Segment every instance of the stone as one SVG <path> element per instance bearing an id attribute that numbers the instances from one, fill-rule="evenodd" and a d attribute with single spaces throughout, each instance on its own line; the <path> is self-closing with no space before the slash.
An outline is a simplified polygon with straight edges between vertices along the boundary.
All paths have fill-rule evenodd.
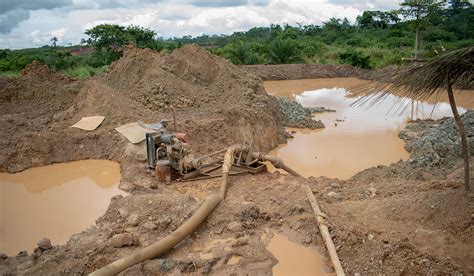
<path id="1" fill-rule="evenodd" d="M 21 250 L 17 255 L 17 257 L 24 257 L 28 256 L 28 254 L 26 250 Z"/>
<path id="2" fill-rule="evenodd" d="M 121 217 L 124 218 L 128 216 L 128 211 L 126 209 L 122 208 L 121 208 L 119 209 L 118 210 L 118 211 Z"/>
<path id="3" fill-rule="evenodd" d="M 148 221 L 144 223 L 143 226 L 146 229 L 151 231 L 152 230 L 156 229 L 157 227 L 158 226 L 154 223 L 150 221 Z"/>
<path id="4" fill-rule="evenodd" d="M 234 221 L 226 225 L 226 228 L 230 231 L 234 232 L 236 231 L 240 231 L 240 230 L 242 226 L 242 224 L 238 222 Z"/>
<path id="5" fill-rule="evenodd" d="M 193 261 L 189 260 L 185 260 L 181 262 L 180 263 L 179 267 L 181 271 L 182 272 L 189 273 L 195 271 L 196 267 Z"/>
<path id="6" fill-rule="evenodd" d="M 6 254 L 2 253 L 0 253 L 0 260 L 3 260 L 8 258 L 8 256 Z"/>
<path id="7" fill-rule="evenodd" d="M 367 239 L 370 241 L 374 240 L 375 236 L 372 234 L 368 234 Z"/>
<path id="8" fill-rule="evenodd" d="M 111 200 L 113 201 L 123 198 L 123 196 L 121 195 L 116 195 L 112 197 Z"/>
<path id="9" fill-rule="evenodd" d="M 177 265 L 176 262 L 170 259 L 163 259 L 160 268 L 160 272 L 166 273 L 174 269 L 176 266 Z"/>
<path id="10" fill-rule="evenodd" d="M 332 188 L 337 189 L 341 187 L 340 184 L 333 182 L 329 184 Z"/>
<path id="11" fill-rule="evenodd" d="M 134 235 L 130 233 L 120 233 L 122 234 L 117 234 L 112 237 L 111 239 L 111 243 L 113 247 L 118 248 L 129 246 L 133 246 L 138 244 L 138 240 L 135 235 Z"/>
<path id="12" fill-rule="evenodd" d="M 371 186 L 368 190 L 370 194 L 370 197 L 374 197 L 377 193 L 378 195 L 378 192 L 376 188 L 372 187 Z"/>
<path id="13" fill-rule="evenodd" d="M 134 214 L 130 215 L 127 219 L 127 224 L 130 226 L 134 227 L 138 225 L 139 223 L 139 216 L 137 214 Z"/>
<path id="14" fill-rule="evenodd" d="M 48 238 L 45 238 L 41 239 L 41 240 L 37 242 L 38 247 L 43 250 L 47 250 L 52 248 L 52 246 L 51 242 Z"/>

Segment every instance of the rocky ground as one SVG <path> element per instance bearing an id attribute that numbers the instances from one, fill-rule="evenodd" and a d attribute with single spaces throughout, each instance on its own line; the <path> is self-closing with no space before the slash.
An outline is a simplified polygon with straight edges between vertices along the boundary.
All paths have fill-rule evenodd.
<path id="1" fill-rule="evenodd" d="M 0 132 L 0 170 L 12 172 L 55 162 L 92 158 L 120 160 L 122 175 L 120 186 L 130 194 L 112 198 L 109 208 L 90 228 L 72 236 L 66 245 L 50 245 L 47 240 L 41 240 L 34 252 L 22 252 L 16 256 L 0 255 L 0 274 L 86 274 L 154 242 L 174 230 L 188 218 L 207 196 L 218 192 L 221 179 L 177 183 L 151 188 L 156 179 L 144 170 L 145 158 L 143 144 L 131 145 L 113 129 L 118 125 L 139 119 L 149 122 L 167 116 L 170 104 L 178 108 L 179 128 L 193 135 L 193 148 L 200 153 L 253 138 L 263 150 L 271 148 L 284 138 L 282 121 L 287 117 L 276 99 L 266 94 L 260 79 L 244 72 L 236 67 L 193 46 L 186 46 L 166 56 L 145 50 L 131 49 L 103 75 L 83 82 L 62 77 L 37 64 L 33 65 L 19 79 L 0 81 L 0 127 L 8 131 Z M 409 160 L 366 170 L 345 181 L 323 177 L 306 179 L 275 173 L 231 176 L 227 197 L 195 232 L 168 253 L 130 268 L 120 274 L 236 274 L 269 275 L 277 261 L 266 248 L 273 232 L 284 232 L 299 243 L 309 246 L 324 248 L 310 205 L 301 186 L 309 184 L 325 214 L 342 263 L 347 274 L 431 274 L 474 273 L 474 243 L 473 237 L 474 208 L 472 194 L 464 193 L 459 143 L 452 118 L 438 121 L 417 121 L 411 124 L 401 134 L 411 155 Z M 67 128 L 82 116 L 106 115 L 103 125 L 93 133 Z M 474 143 L 474 112 L 468 112 L 463 118 L 469 133 L 470 143 Z M 287 102 L 292 114 L 308 114 L 312 113 Z"/>
<path id="2" fill-rule="evenodd" d="M 314 120 L 313 115 L 317 113 L 334 112 L 334 110 L 328 109 L 324 107 L 303 107 L 301 104 L 289 99 L 286 97 L 277 97 L 278 102 L 280 109 L 284 115 L 284 125 L 288 127 L 303 128 L 312 129 L 325 128 L 324 124 L 319 120 Z"/>

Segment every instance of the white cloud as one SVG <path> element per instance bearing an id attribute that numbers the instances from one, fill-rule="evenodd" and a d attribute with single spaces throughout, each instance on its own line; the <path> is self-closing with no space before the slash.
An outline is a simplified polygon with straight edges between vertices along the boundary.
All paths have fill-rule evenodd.
<path id="1" fill-rule="evenodd" d="M 59 39 L 63 38 L 65 35 L 67 31 L 67 28 L 59 28 L 61 29 L 57 29 L 50 32 L 50 35 L 55 37 Z"/>
<path id="2" fill-rule="evenodd" d="M 352 21 L 366 9 L 382 9 L 397 8 L 399 0 L 394 1 L 382 0 L 316 0 L 312 1 L 306 0 L 237 0 L 233 1 L 213 0 L 204 1 L 186 0 L 171 1 L 135 0 L 131 1 L 119 0 L 103 0 L 99 1 L 83 0 L 73 0 L 71 5 L 61 8 L 55 8 L 50 10 L 37 8 L 30 11 L 30 18 L 20 23 L 16 22 L 11 32 L 7 34 L 0 34 L 0 48 L 18 48 L 42 46 L 49 43 L 52 36 L 60 38 L 59 45 L 79 43 L 80 39 L 85 37 L 84 30 L 103 23 L 110 23 L 124 25 L 139 25 L 155 30 L 159 36 L 168 37 L 180 37 L 185 35 L 218 34 L 229 34 L 235 31 L 241 31 L 257 26 L 268 26 L 272 24 L 320 24 L 332 17 L 347 18 Z"/>

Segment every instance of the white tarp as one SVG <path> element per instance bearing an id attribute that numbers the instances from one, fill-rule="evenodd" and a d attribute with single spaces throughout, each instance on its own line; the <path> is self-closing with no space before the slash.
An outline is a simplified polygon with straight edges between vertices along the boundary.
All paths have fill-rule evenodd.
<path id="1" fill-rule="evenodd" d="M 144 140 L 145 138 L 146 133 L 152 133 L 156 131 L 148 129 L 142 127 L 138 122 L 135 122 L 133 123 L 126 124 L 116 128 L 114 129 L 117 131 L 128 139 L 131 143 L 135 144 L 140 142 Z"/>
<path id="2" fill-rule="evenodd" d="M 87 117 L 82 117 L 82 119 L 75 124 L 70 127 L 78 128 L 83 130 L 90 131 L 94 130 L 104 121 L 105 117 L 103 116 L 91 116 Z"/>

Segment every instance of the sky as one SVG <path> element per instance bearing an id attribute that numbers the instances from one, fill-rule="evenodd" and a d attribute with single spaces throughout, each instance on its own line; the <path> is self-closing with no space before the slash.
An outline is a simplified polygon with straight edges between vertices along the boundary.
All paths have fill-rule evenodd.
<path id="1" fill-rule="evenodd" d="M 52 37 L 58 37 L 58 45 L 79 44 L 81 38 L 86 38 L 84 32 L 88 29 L 102 23 L 116 24 L 127 26 L 132 24 L 150 28 L 163 38 L 180 37 L 187 35 L 196 36 L 203 34 L 230 34 L 236 31 L 242 31 L 259 26 L 268 26 L 272 24 L 320 24 L 332 17 L 341 18 L 347 17 L 352 23 L 365 10 L 388 10 L 398 8 L 400 0 L 316 0 L 312 1 L 296 0 L 206 0 L 202 1 L 196 0 L 82 0 L 0 0 L 0 49 L 8 48 L 13 49 L 37 47 L 50 44 Z"/>

